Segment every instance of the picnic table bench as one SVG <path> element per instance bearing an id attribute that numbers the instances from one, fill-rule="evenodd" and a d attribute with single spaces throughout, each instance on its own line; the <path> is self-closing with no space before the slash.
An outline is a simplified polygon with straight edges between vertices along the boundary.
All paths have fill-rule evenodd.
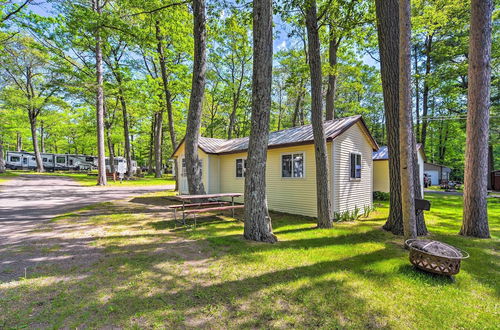
<path id="1" fill-rule="evenodd" d="M 220 211 L 231 210 L 234 218 L 234 210 L 239 209 L 244 207 L 244 205 L 234 205 L 234 198 L 242 196 L 242 193 L 219 193 L 217 194 L 189 195 L 180 195 L 175 197 L 182 202 L 182 204 L 169 206 L 169 208 L 173 209 L 175 221 L 177 221 L 177 210 L 182 209 L 182 222 L 185 226 L 186 220 L 186 215 L 193 214 L 195 223 L 196 226 L 196 213 L 204 213 L 214 211 Z M 227 205 L 229 202 L 213 199 L 219 199 L 224 197 L 231 198 L 231 205 Z M 201 208 L 186 210 L 186 208 L 194 208 L 196 207 L 203 207 Z M 207 200 L 206 202 L 194 202 L 192 201 Z M 205 207 L 214 205 L 217 207 Z"/>

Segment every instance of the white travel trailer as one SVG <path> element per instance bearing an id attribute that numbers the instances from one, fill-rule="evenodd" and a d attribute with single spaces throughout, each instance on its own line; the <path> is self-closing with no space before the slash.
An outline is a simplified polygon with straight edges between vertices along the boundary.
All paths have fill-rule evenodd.
<path id="1" fill-rule="evenodd" d="M 37 165 L 35 155 L 34 153 L 24 152 L 26 151 L 14 152 L 8 151 L 6 154 L 6 161 L 5 159 L 6 168 L 10 169 L 14 169 L 31 170 L 36 169 Z M 48 170 L 54 170 L 54 166 L 55 160 L 53 154 L 42 153 L 41 156 L 44 167 Z"/>
<path id="2" fill-rule="evenodd" d="M 125 169 L 126 172 L 127 168 L 127 163 L 125 158 L 123 157 L 117 156 L 119 157 L 114 157 L 114 168 L 116 173 L 117 171 L 119 166 Z M 105 161 L 106 163 L 106 171 L 111 174 L 111 169 L 109 157 L 106 157 Z M 132 161 L 132 175 L 135 175 L 137 171 L 137 162 L 133 160 Z"/>

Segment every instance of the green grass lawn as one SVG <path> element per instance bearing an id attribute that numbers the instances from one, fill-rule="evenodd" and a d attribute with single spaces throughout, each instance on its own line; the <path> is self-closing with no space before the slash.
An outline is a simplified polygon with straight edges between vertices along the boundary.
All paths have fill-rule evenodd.
<path id="1" fill-rule="evenodd" d="M 167 328 L 185 327 L 236 328 L 405 328 L 424 329 L 447 328 L 498 328 L 500 296 L 499 274 L 500 198 L 489 199 L 489 216 L 492 239 L 475 239 L 458 236 L 462 209 L 461 196 L 425 195 L 432 203 L 432 210 L 426 213 L 426 221 L 433 238 L 452 244 L 470 253 L 455 281 L 415 270 L 408 262 L 408 252 L 402 248 L 402 238 L 383 231 L 381 227 L 388 212 L 387 204 L 383 203 L 368 218 L 353 222 L 336 223 L 335 228 L 326 230 L 315 229 L 314 219 L 273 213 L 273 228 L 280 241 L 274 245 L 244 241 L 242 237 L 243 223 L 224 216 L 202 218 L 197 228 L 175 228 L 173 221 L 162 211 L 160 193 L 146 197 L 136 197 L 129 203 L 107 203 L 69 215 L 38 230 L 49 232 L 54 241 L 50 243 L 31 244 L 29 253 L 21 249 L 18 254 L 33 259 L 33 253 L 49 258 L 47 263 L 29 271 L 26 279 L 13 280 L 0 285 L 0 328 L 29 327 L 86 327 Z M 56 257 L 67 258 L 67 264 L 52 265 Z M 87 246 L 74 252 L 69 247 L 83 243 Z M 79 258 L 88 262 L 76 262 Z"/>
<path id="2" fill-rule="evenodd" d="M 108 185 L 134 186 L 157 185 L 175 185 L 175 181 L 172 176 L 168 175 L 161 178 L 156 178 L 151 175 L 147 175 L 142 178 L 134 178 L 130 180 L 124 180 L 121 184 L 118 179 L 115 183 L 111 178 L 108 178 Z M 49 172 L 39 173 L 32 171 L 8 171 L 11 175 L 26 174 L 33 174 L 54 176 L 58 176 L 69 177 L 73 179 L 79 183 L 84 186 L 92 186 L 96 185 L 97 180 L 97 176 L 90 176 L 86 173 L 70 173 L 62 171 L 60 172 Z"/>
<path id="3" fill-rule="evenodd" d="M 0 173 L 0 185 L 4 183 L 8 180 L 12 178 L 17 176 L 17 174 L 15 172 L 7 170 L 6 172 L 2 173 Z"/>

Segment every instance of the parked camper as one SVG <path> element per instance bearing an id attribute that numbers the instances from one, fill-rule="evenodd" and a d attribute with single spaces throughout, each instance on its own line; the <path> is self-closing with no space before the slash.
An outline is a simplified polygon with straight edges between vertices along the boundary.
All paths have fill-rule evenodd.
<path id="1" fill-rule="evenodd" d="M 126 169 L 127 169 L 127 165 L 126 160 L 124 157 L 115 157 L 114 160 L 114 169 L 116 173 L 119 165 L 120 164 L 124 164 L 125 168 Z M 111 174 L 111 170 L 110 161 L 108 157 L 107 156 L 105 160 L 106 164 L 106 171 Z M 133 160 L 132 161 L 132 169 L 131 174 L 133 175 L 136 173 L 137 169 L 137 162 Z"/>

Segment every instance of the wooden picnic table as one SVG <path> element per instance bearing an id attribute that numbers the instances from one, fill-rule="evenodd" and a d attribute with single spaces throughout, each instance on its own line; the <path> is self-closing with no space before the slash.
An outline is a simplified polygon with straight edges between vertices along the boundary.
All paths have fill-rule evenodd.
<path id="1" fill-rule="evenodd" d="M 180 200 L 182 202 L 182 206 L 183 222 L 185 225 L 185 213 L 186 201 L 205 199 L 215 199 L 227 197 L 231 197 L 231 205 L 233 208 L 231 208 L 232 214 L 233 218 L 234 217 L 234 199 L 235 197 L 239 197 L 243 195 L 242 193 L 218 193 L 214 194 L 210 194 L 188 195 L 179 195 L 175 197 Z"/>

